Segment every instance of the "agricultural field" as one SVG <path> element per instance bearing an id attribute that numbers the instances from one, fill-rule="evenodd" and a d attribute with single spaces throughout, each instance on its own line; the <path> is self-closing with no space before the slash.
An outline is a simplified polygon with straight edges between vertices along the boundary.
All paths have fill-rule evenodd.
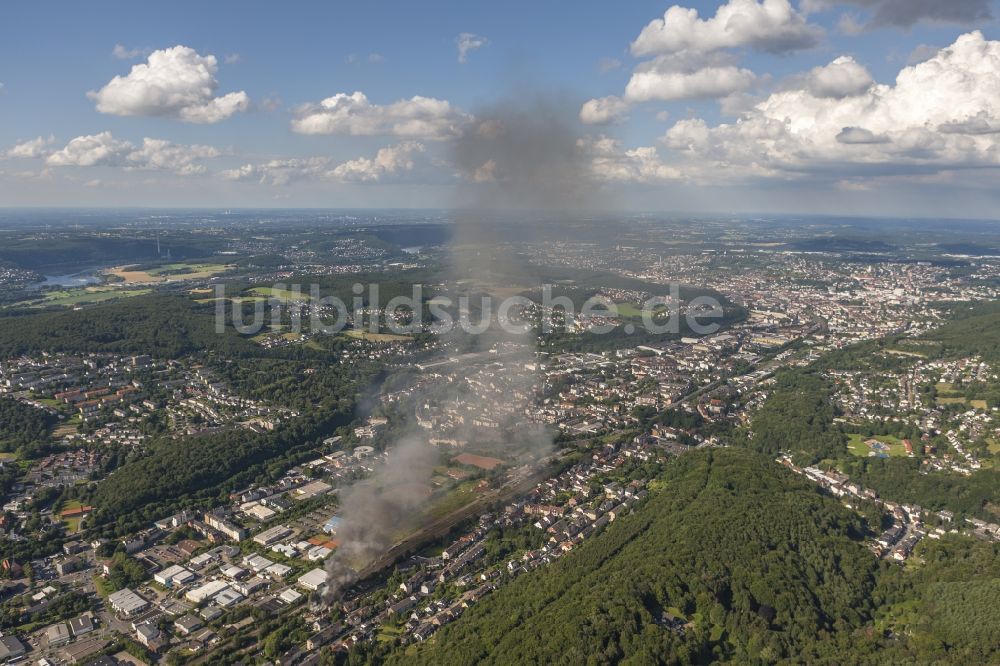
<path id="1" fill-rule="evenodd" d="M 977 399 L 970 400 L 963 396 L 961 391 L 958 390 L 954 384 L 943 382 L 939 382 L 936 386 L 937 397 L 936 401 L 938 405 L 968 405 L 976 409 L 985 410 L 989 407 L 985 400 Z"/>
<path id="2" fill-rule="evenodd" d="M 104 274 L 116 277 L 128 284 L 154 284 L 196 279 L 203 279 L 217 275 L 231 269 L 232 265 L 212 263 L 198 263 L 194 264 L 180 263 L 172 263 L 145 270 L 138 270 L 136 266 L 120 266 L 106 270 Z"/>

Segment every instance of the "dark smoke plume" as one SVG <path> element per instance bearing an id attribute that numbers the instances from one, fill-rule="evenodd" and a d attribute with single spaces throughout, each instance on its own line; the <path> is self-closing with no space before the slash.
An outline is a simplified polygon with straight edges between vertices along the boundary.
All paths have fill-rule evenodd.
<path id="1" fill-rule="evenodd" d="M 511 245 L 535 239 L 540 225 L 558 225 L 560 212 L 592 208 L 595 202 L 588 161 L 577 132 L 576 110 L 567 103 L 538 96 L 525 103 L 505 102 L 479 111 L 472 126 L 450 145 L 451 160 L 457 170 L 460 184 L 456 187 L 449 296 L 457 302 L 460 286 L 472 283 L 488 292 L 497 287 L 496 276 L 518 274 L 520 259 Z M 342 492 L 341 508 L 340 547 L 327 561 L 328 582 L 322 598 L 329 604 L 338 599 L 357 578 L 357 572 L 386 552 L 407 530 L 413 529 L 422 512 L 437 453 L 422 433 L 413 433 L 388 448 L 388 460 L 370 479 Z M 477 349 L 503 348 L 505 352 L 500 379 L 505 389 L 483 398 L 482 412 L 525 415 L 538 379 L 533 370 L 534 340 L 531 335 L 514 338 L 493 325 L 475 341 Z M 517 444 L 536 460 L 551 450 L 551 440 L 542 428 L 525 428 Z M 445 336 L 444 344 L 454 343 L 456 338 Z M 472 442 L 476 433 L 470 432 L 465 435 Z"/>

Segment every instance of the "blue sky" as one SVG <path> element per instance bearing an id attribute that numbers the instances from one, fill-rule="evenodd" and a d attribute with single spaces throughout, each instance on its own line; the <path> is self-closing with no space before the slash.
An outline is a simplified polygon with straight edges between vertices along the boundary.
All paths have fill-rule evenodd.
<path id="1" fill-rule="evenodd" d="M 592 175 L 621 208 L 683 211 L 994 215 L 997 165 L 1000 102 L 991 91 L 1000 67 L 996 1 L 849 0 L 731 0 L 721 2 L 570 2 L 274 3 L 7 3 L 0 43 L 0 205 L 391 206 L 448 206 L 457 182 L 503 181 L 503 173 L 461 173 L 450 157 L 452 141 L 476 126 L 481 108 L 542 94 L 564 107 Z M 213 56 L 212 89 L 196 108 L 168 96 L 138 100 L 151 91 L 129 79 L 113 90 L 107 84 L 179 45 L 157 77 L 179 76 Z M 907 90 L 889 90 L 902 70 L 939 57 L 916 75 L 932 101 L 912 112 Z M 359 92 L 367 97 L 362 109 L 352 106 L 347 124 L 316 112 L 322 99 Z M 614 113 L 585 118 L 576 113 L 587 100 L 611 97 Z M 441 103 L 435 109 L 386 106 L 417 96 Z M 775 120 L 786 123 L 785 136 L 762 139 L 756 128 L 773 128 Z M 436 129 L 410 129 L 396 123 L 413 113 Z M 476 47 L 459 63 L 457 43 L 464 32 Z M 942 56 L 939 50 L 976 31 L 983 35 Z M 629 82 L 647 69 L 655 75 L 639 93 Z M 689 27 L 676 22 L 681 8 L 698 10 Z M 660 18 L 647 45 L 637 47 L 640 32 Z M 814 71 L 844 56 L 852 59 L 826 74 Z M 182 83 L 168 82 L 171 93 L 188 94 Z M 77 137 L 95 137 L 81 154 Z M 212 99 L 242 92 L 216 108 Z M 816 88 L 820 79 L 848 88 Z M 957 94 L 964 103 L 942 110 Z"/>

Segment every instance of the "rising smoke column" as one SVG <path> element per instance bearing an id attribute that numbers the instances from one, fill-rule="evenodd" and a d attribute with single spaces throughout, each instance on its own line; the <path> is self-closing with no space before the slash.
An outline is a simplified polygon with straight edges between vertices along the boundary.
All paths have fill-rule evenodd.
<path id="1" fill-rule="evenodd" d="M 392 446 L 387 459 L 379 468 L 373 478 L 353 485 L 340 493 L 340 512 L 343 518 L 337 534 L 341 544 L 325 565 L 328 576 L 324 597 L 328 602 L 336 599 L 345 588 L 350 586 L 357 578 L 357 571 L 377 559 L 399 537 L 399 532 L 413 526 L 426 495 L 423 490 L 432 473 L 433 451 L 427 441 L 414 436 L 402 438 Z"/>
<path id="2" fill-rule="evenodd" d="M 591 181 L 589 163 L 578 134 L 575 106 L 538 96 L 522 101 L 508 101 L 479 111 L 471 128 L 451 144 L 451 159 L 460 177 L 454 196 L 456 210 L 451 243 L 450 285 L 473 284 L 491 294 L 497 286 L 496 276 L 516 275 L 523 267 L 510 244 L 538 240 L 540 230 L 551 236 L 560 219 L 559 212 L 593 208 L 594 187 Z M 422 511 L 426 488 L 433 473 L 436 452 L 421 434 L 413 433 L 387 448 L 388 460 L 367 480 L 341 492 L 340 548 L 327 560 L 328 581 L 322 597 L 328 603 L 335 602 L 357 577 L 356 572 L 382 555 L 402 532 L 414 528 Z M 506 353 L 502 367 L 504 390 L 485 398 L 478 410 L 488 413 L 525 413 L 539 378 L 529 367 L 534 360 L 534 335 L 513 335 L 500 329 L 495 322 L 475 340 L 475 348 L 483 350 L 502 346 Z M 541 427 L 519 431 L 519 444 L 539 458 L 551 449 L 551 440 Z M 454 342 L 460 331 L 444 336 L 444 343 Z M 457 304 L 459 293 L 444 294 Z"/>

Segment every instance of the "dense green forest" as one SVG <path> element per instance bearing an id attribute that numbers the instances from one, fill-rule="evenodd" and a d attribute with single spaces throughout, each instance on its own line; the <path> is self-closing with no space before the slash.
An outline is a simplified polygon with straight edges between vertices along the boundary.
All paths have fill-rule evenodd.
<path id="1" fill-rule="evenodd" d="M 767 402 L 756 414 L 752 422 L 753 436 L 749 447 L 763 453 L 774 455 L 782 451 L 792 451 L 801 463 L 811 464 L 826 458 L 839 457 L 846 453 L 846 437 L 834 427 L 834 410 L 830 397 L 832 390 L 830 383 L 819 375 L 800 371 L 785 371 L 776 375 L 774 387 L 770 388 Z"/>
<path id="2" fill-rule="evenodd" d="M 1000 315 L 995 304 L 978 304 L 974 307 L 955 307 L 954 312 L 955 320 L 925 335 L 923 339 L 941 344 L 940 356 L 947 357 L 978 355 L 990 364 L 1000 364 Z"/>
<path id="3" fill-rule="evenodd" d="M 48 439 L 50 430 L 57 422 L 59 418 L 48 412 L 25 404 L 11 397 L 0 396 L 0 451 L 9 452 L 20 450 L 27 456 L 44 447 Z"/>
<path id="4" fill-rule="evenodd" d="M 0 356 L 7 357 L 40 352 L 105 352 L 150 354 L 160 358 L 175 358 L 185 354 L 206 351 L 214 351 L 236 357 L 257 354 L 257 347 L 228 327 L 221 333 L 216 332 L 214 308 L 210 305 L 198 304 L 183 296 L 155 294 L 76 311 L 57 311 L 4 317 L 0 323 Z"/>
<path id="5" fill-rule="evenodd" d="M 864 526 L 861 519 L 765 457 L 739 449 L 688 453 L 671 463 L 647 504 L 551 566 L 525 575 L 476 606 L 426 644 L 390 655 L 391 663 L 461 664 L 494 663 L 705 663 L 716 659 L 742 663 L 770 663 L 790 657 L 802 661 L 832 660 L 857 639 L 852 632 L 866 625 L 874 612 L 873 592 L 880 564 L 860 543 Z"/>

